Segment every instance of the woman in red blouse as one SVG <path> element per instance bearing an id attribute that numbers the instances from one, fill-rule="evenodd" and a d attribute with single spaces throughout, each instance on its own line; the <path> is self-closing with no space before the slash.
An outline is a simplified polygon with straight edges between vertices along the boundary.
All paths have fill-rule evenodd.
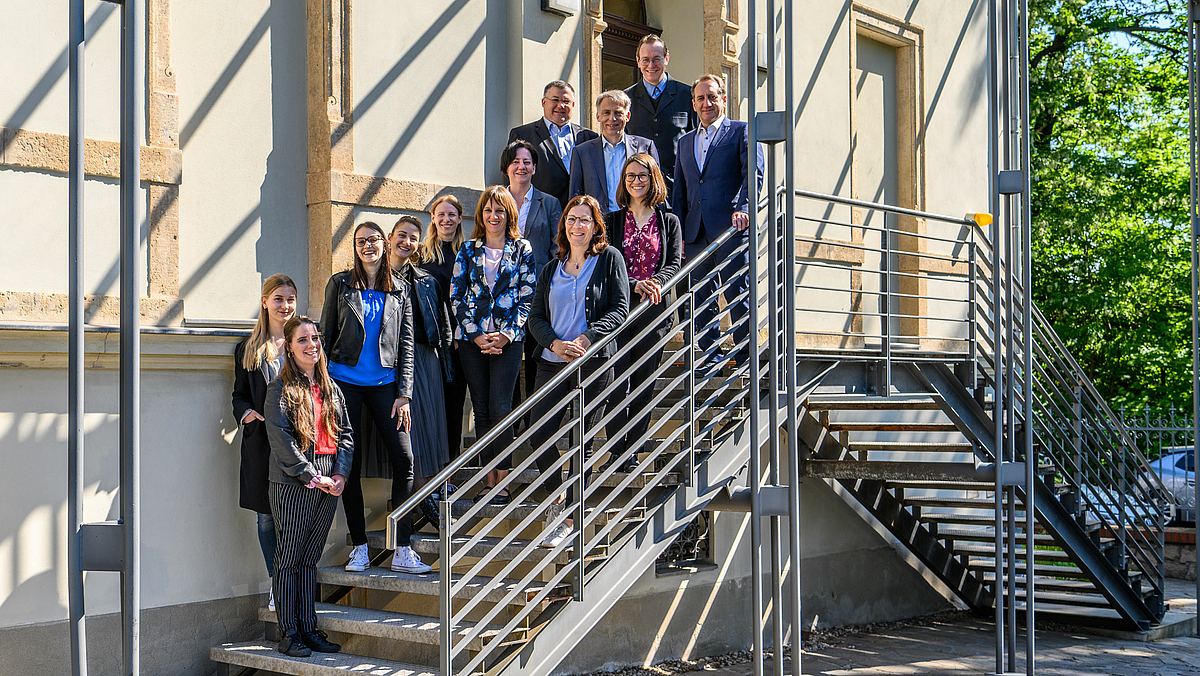
<path id="1" fill-rule="evenodd" d="M 634 453 L 621 462 L 621 471 L 634 472 L 648 426 L 649 404 L 654 392 L 653 376 L 660 363 L 664 346 L 662 341 L 674 320 L 662 301 L 662 287 L 680 269 L 682 261 L 682 230 L 677 217 L 664 206 L 668 195 L 662 173 L 656 160 L 647 153 L 637 153 L 627 160 L 622 171 L 622 181 L 617 190 L 617 201 L 622 208 L 607 215 L 605 220 L 610 243 L 619 249 L 627 265 L 630 286 L 631 313 L 638 301 L 654 305 L 623 327 L 617 339 L 621 347 L 634 342 L 637 346 L 624 352 L 637 358 L 650 355 L 639 364 L 631 364 L 628 355 L 615 365 L 617 380 L 626 379 L 628 386 L 615 389 L 608 407 L 617 413 L 606 428 L 611 439 L 609 466 L 630 448 Z"/>

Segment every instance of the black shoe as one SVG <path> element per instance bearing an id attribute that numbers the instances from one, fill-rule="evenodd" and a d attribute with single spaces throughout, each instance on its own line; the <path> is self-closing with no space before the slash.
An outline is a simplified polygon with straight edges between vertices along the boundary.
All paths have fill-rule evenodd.
<path id="1" fill-rule="evenodd" d="M 304 644 L 313 651 L 324 653 L 336 653 L 340 651 L 341 645 L 328 641 L 326 632 L 318 629 L 314 631 L 301 633 L 300 637 Z"/>
<path id="2" fill-rule="evenodd" d="M 306 646 L 297 632 L 292 632 L 281 639 L 277 648 L 279 652 L 285 655 L 293 657 L 309 657 L 312 651 Z"/>
<path id="3" fill-rule="evenodd" d="M 508 490 L 504 489 L 500 491 L 494 491 L 489 500 L 489 505 L 498 506 L 508 505 L 511 500 Z"/>
<path id="4" fill-rule="evenodd" d="M 697 368 L 697 374 L 703 377 L 713 374 L 721 370 L 729 360 L 723 351 L 718 350 L 702 361 Z"/>
<path id="5" fill-rule="evenodd" d="M 440 527 L 440 517 L 438 503 L 433 494 L 424 498 L 420 504 L 420 511 L 425 517 L 435 528 Z"/>

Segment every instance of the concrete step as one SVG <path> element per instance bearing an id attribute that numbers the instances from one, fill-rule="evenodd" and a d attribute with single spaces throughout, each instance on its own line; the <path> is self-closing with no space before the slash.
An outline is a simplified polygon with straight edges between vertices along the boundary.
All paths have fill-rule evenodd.
<path id="1" fill-rule="evenodd" d="M 835 432 L 841 431 L 854 432 L 959 432 L 957 426 L 951 422 L 900 422 L 878 421 L 837 421 L 829 423 L 828 430 Z"/>
<path id="2" fill-rule="evenodd" d="M 902 500 L 906 505 L 924 507 L 968 509 L 988 510 L 993 512 L 995 505 L 993 497 L 939 496 L 905 496 Z M 1024 509 L 1018 509 L 1018 518 L 1023 518 Z M 1017 505 L 1023 505 L 1023 500 L 1018 496 Z"/>
<path id="3" fill-rule="evenodd" d="M 438 645 L 440 638 L 440 618 L 419 615 L 324 603 L 315 603 L 319 627 L 327 631 L 432 645 Z M 483 644 L 499 634 L 501 626 L 490 626 L 465 647 L 470 650 L 482 650 Z M 276 613 L 264 608 L 259 608 L 259 619 L 272 624 L 276 623 Z M 456 631 L 461 639 L 476 628 L 476 623 L 461 622 Z"/>
<path id="4" fill-rule="evenodd" d="M 480 557 L 491 554 L 495 560 L 512 560 L 518 557 L 532 541 L 516 538 L 500 549 L 499 545 L 500 537 L 484 537 L 466 555 L 472 557 Z M 434 562 L 440 555 L 440 539 L 437 534 L 421 533 L 413 533 L 410 544 L 416 552 L 423 555 L 424 560 L 428 563 Z M 524 554 L 523 561 L 542 561 L 554 550 L 540 547 L 532 547 Z M 381 530 L 367 532 L 368 546 L 373 549 L 385 549 L 385 532 Z M 461 548 L 469 542 L 471 536 L 457 536 L 452 539 L 452 548 L 456 555 L 462 554 Z M 573 561 L 570 550 L 559 552 L 555 559 L 555 563 L 564 565 Z M 590 561 L 600 557 L 589 557 Z"/>
<path id="5" fill-rule="evenodd" d="M 438 676 L 437 668 L 424 665 L 405 663 L 360 656 L 344 652 L 331 654 L 315 653 L 305 658 L 288 657 L 278 652 L 276 642 L 252 641 L 241 643 L 228 643 L 210 649 L 210 659 L 215 662 L 272 673 L 293 676 L 344 676 L 348 673 L 360 673 L 375 676 Z"/>
<path id="6" fill-rule="evenodd" d="M 848 450 L 855 452 L 866 450 L 868 454 L 872 451 L 903 452 L 936 452 L 959 453 L 972 453 L 974 448 L 971 443 L 963 442 L 912 442 L 890 441 L 851 441 L 848 445 Z"/>
<path id="7" fill-rule="evenodd" d="M 1035 575 L 1035 593 L 1040 590 L 1072 592 L 1094 592 L 1099 593 L 1093 582 L 1087 578 L 1060 579 L 1050 576 Z M 1126 576 L 1132 586 L 1142 578 L 1142 573 L 1137 571 L 1130 571 Z M 995 578 L 994 567 L 988 569 L 994 572 L 986 572 L 979 576 L 990 586 Z M 1022 572 L 1016 576 L 1017 587 L 1025 587 L 1025 576 Z M 1146 589 L 1143 594 L 1148 596 L 1154 590 Z M 1050 567 L 1055 570 L 1058 567 Z"/>
<path id="8" fill-rule="evenodd" d="M 865 461 L 849 460 L 825 460 L 813 459 L 805 462 L 804 471 L 806 476 L 849 480 L 864 479 L 890 482 L 904 480 L 934 480 L 945 481 L 959 479 L 981 478 L 987 475 L 973 463 Z"/>
<path id="9" fill-rule="evenodd" d="M 1064 606 L 1075 606 L 1097 608 L 1110 608 L 1111 606 L 1107 598 L 1098 592 L 1092 594 L 1051 591 L 1043 591 L 1035 586 L 1034 592 L 1035 604 L 1035 611 L 1042 603 L 1047 603 Z M 1024 601 L 1027 595 L 1023 588 L 1018 588 L 1015 595 L 1019 601 Z"/>
<path id="10" fill-rule="evenodd" d="M 807 406 L 810 410 L 823 411 L 852 410 L 939 410 L 939 406 L 931 397 L 924 395 L 898 395 L 886 397 L 871 395 L 836 394 L 838 395 L 813 395 L 808 399 Z"/>
<path id="11" fill-rule="evenodd" d="M 957 541 L 995 543 L 994 528 L 956 528 L 952 526 L 939 527 L 937 534 L 940 539 Z M 1052 535 L 1045 533 L 1035 533 L 1034 538 L 1035 545 L 1042 545 L 1057 546 L 1057 542 Z M 1022 545 L 1026 542 L 1024 533 L 1017 533 L 1014 538 L 1017 543 Z"/>
<path id="12" fill-rule="evenodd" d="M 541 475 L 537 469 L 526 469 L 516 474 L 511 483 L 519 485 L 527 485 L 533 483 Z M 465 467 L 454 474 L 453 484 L 460 485 L 480 471 L 481 467 Z M 616 487 L 624 478 L 629 477 L 627 473 L 614 472 L 599 485 L 606 487 Z M 632 480 L 628 489 L 640 489 L 648 483 L 651 475 L 642 474 Z M 678 473 L 671 473 L 663 478 L 661 485 L 668 486 L 678 485 L 682 481 Z M 664 455 L 678 451 L 679 442 L 673 442 Z"/>
<path id="13" fill-rule="evenodd" d="M 421 575 L 396 572 L 380 567 L 372 567 L 362 572 L 348 572 L 342 566 L 318 568 L 318 582 L 328 585 L 357 587 L 399 593 L 405 593 L 435 597 L 440 597 L 440 578 L 437 571 Z M 479 576 L 456 593 L 455 598 L 468 599 L 483 595 L 485 601 L 500 602 L 511 591 L 518 588 L 520 581 L 513 579 L 498 579 Z M 515 605 L 523 605 L 531 601 L 535 595 L 545 588 L 545 583 L 533 582 L 523 588 L 511 603 Z M 570 595 L 570 585 L 559 585 L 547 596 L 552 599 Z M 452 575 L 452 581 L 456 582 L 461 579 L 461 575 Z"/>
<path id="14" fill-rule="evenodd" d="M 979 481 L 937 480 L 890 480 L 886 482 L 888 487 L 903 490 L 934 490 L 957 491 L 969 491 L 992 492 L 995 486 L 994 482 Z"/>
<path id="15" fill-rule="evenodd" d="M 923 522 L 939 523 L 938 530 L 939 537 L 946 537 L 942 535 L 944 530 L 939 524 L 954 524 L 970 526 L 994 527 L 995 521 L 994 514 L 969 514 L 949 512 L 923 512 L 920 517 Z M 1096 521 L 1090 521 L 1084 524 L 1079 524 L 1085 533 L 1092 533 L 1100 529 L 1100 524 Z M 1036 533 L 1043 533 L 1044 530 L 1039 523 L 1036 528 Z M 1020 520 L 1019 527 L 1023 525 L 1023 519 Z"/>

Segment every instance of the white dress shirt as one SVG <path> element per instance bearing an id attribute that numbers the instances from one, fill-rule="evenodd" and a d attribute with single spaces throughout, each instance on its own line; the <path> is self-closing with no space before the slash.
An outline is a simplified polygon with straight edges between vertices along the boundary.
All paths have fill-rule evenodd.
<path id="1" fill-rule="evenodd" d="M 716 139 L 719 134 L 720 129 L 726 118 L 722 114 L 711 126 L 706 128 L 702 125 L 697 128 L 695 150 L 698 166 L 702 171 L 705 165 L 707 152 L 712 143 Z"/>

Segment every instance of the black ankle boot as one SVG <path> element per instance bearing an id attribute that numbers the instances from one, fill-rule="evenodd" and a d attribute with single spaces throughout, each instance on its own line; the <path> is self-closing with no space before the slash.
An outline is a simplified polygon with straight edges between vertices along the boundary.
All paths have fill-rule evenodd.
<path id="1" fill-rule="evenodd" d="M 327 640 L 327 633 L 319 629 L 314 631 L 301 633 L 300 637 L 304 644 L 313 651 L 325 653 L 336 653 L 340 651 L 340 645 Z"/>
<path id="2" fill-rule="evenodd" d="M 306 646 L 297 632 L 291 632 L 283 637 L 278 644 L 278 650 L 279 652 L 292 657 L 307 657 L 311 655 L 311 650 Z"/>

